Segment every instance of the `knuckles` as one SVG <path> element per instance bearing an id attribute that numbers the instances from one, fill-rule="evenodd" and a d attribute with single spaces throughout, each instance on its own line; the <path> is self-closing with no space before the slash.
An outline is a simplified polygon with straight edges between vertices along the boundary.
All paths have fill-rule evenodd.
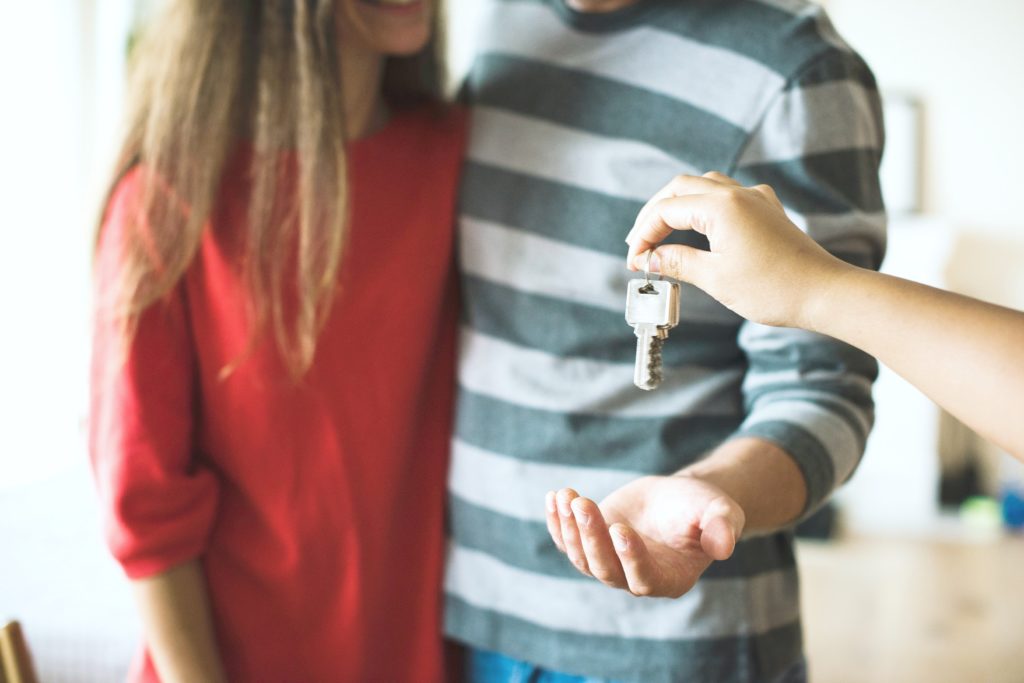
<path id="1" fill-rule="evenodd" d="M 677 187 L 686 183 L 696 177 L 688 174 L 676 174 L 670 183 L 671 186 Z"/>
<path id="2" fill-rule="evenodd" d="M 748 189 L 735 186 L 727 186 L 718 191 L 718 200 L 724 209 L 737 209 L 743 206 L 746 202 Z"/>

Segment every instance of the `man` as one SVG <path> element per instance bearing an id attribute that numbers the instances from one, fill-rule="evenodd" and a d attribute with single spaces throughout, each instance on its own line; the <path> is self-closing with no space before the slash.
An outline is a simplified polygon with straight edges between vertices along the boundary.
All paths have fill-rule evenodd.
<path id="1" fill-rule="evenodd" d="M 864 63 L 838 38 L 821 12 L 800 0 L 496 0 L 491 3 L 467 90 L 473 106 L 473 127 L 461 198 L 460 253 L 465 303 L 459 374 L 460 389 L 451 478 L 452 541 L 446 583 L 447 634 L 470 647 L 470 680 L 578 680 L 752 682 L 804 679 L 797 581 L 790 531 L 778 531 L 819 506 L 856 468 L 872 421 L 871 385 L 877 367 L 870 357 L 825 337 L 745 322 L 694 287 L 683 285 L 681 321 L 664 346 L 665 383 L 649 394 L 632 386 L 635 338 L 623 319 L 626 279 L 624 238 L 645 201 L 676 174 L 721 170 L 745 184 L 770 183 L 795 220 L 832 252 L 857 265 L 878 268 L 884 247 L 884 220 L 877 175 L 882 146 L 880 108 L 873 78 Z M 677 595 L 695 585 L 679 599 L 642 599 L 581 576 L 551 542 L 545 524 L 544 493 L 571 484 L 599 500 L 607 493 L 628 526 L 657 534 L 656 509 L 637 504 L 657 488 L 666 506 L 683 500 L 698 529 L 687 555 L 687 583 L 664 590 L 657 577 L 630 588 L 634 593 Z M 706 247 L 697 234 L 674 234 L 676 241 Z M 548 504 L 572 516 L 567 499 Z M 648 536 L 652 548 L 676 541 Z"/>

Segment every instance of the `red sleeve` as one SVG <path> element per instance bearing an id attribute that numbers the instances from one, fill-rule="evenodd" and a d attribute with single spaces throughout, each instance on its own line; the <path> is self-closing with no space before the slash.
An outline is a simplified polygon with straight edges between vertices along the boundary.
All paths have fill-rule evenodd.
<path id="1" fill-rule="evenodd" d="M 140 171 L 132 171 L 119 184 L 109 202 L 95 259 L 96 305 L 91 370 L 90 455 L 99 492 L 107 542 L 130 579 L 152 575 L 203 554 L 217 510 L 218 481 L 213 471 L 197 462 L 195 418 L 196 408 L 196 365 L 183 284 L 179 284 L 166 299 L 150 307 L 140 318 L 136 333 L 129 344 L 124 344 L 121 331 L 105 310 L 115 286 L 128 230 L 139 229 L 136 207 L 141 191 Z"/>

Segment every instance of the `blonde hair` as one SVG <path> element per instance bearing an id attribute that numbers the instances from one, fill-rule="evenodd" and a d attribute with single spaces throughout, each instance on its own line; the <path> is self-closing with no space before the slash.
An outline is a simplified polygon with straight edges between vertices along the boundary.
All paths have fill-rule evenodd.
<path id="1" fill-rule="evenodd" d="M 132 48 L 126 129 L 105 205 L 125 171 L 140 164 L 145 177 L 138 214 L 126 233 L 114 307 L 130 341 L 140 314 L 176 286 L 195 258 L 228 161 L 242 140 L 251 142 L 249 220 L 240 262 L 246 276 L 253 322 L 250 339 L 269 327 L 288 368 L 296 378 L 311 365 L 318 335 L 335 296 L 338 270 L 344 252 L 349 201 L 345 124 L 339 56 L 335 0 L 171 0 Z M 441 99 L 441 61 L 437 25 L 434 39 L 419 55 L 386 60 L 383 93 L 391 106 L 399 108 Z M 294 153 L 294 180 L 282 188 L 282 153 L 286 151 Z M 294 309 L 285 303 L 294 297 Z"/>

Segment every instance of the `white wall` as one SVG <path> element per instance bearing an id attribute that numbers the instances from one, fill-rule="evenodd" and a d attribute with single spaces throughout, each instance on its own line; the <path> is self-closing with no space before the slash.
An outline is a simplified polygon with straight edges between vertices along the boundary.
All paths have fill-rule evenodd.
<path id="1" fill-rule="evenodd" d="M 0 115 L 0 149 L 3 156 L 0 179 L 3 196 L 3 217 L 0 226 L 0 289 L 5 330 L 0 340 L 0 375 L 4 388 L 0 396 L 0 481 L 46 473 L 80 456 L 80 425 L 84 416 L 86 347 L 81 341 L 87 328 L 88 236 L 82 219 L 84 139 L 77 117 L 82 111 L 82 90 L 78 67 L 82 37 L 78 29 L 82 20 L 77 2 L 5 3 L 0 13 L 0 58 L 4 74 L 5 102 Z"/>
<path id="2" fill-rule="evenodd" d="M 894 274 L 919 279 L 1011 307 L 1024 308 L 1024 214 L 1018 200 L 1024 190 L 1024 39 L 1024 3 L 1020 0 L 828 0 L 824 3 L 839 31 L 868 60 L 884 92 L 907 94 L 921 101 L 923 118 L 921 168 L 923 216 L 913 221 L 893 220 L 890 231 L 892 251 L 885 268 Z M 962 444 L 938 443 L 938 408 L 886 369 L 876 388 L 879 422 L 857 476 L 840 497 L 855 528 L 875 530 L 921 529 L 938 512 L 933 500 L 939 450 L 951 461 Z M 1000 455 L 997 450 L 974 436 L 990 486 L 995 483 Z M 1005 398 L 1023 403 L 1021 396 Z"/>
<path id="3" fill-rule="evenodd" d="M 4 85 L 4 101 L 0 111 L 0 188 L 3 211 L 0 221 L 0 475 L 0 617 L 21 620 L 42 681 L 86 683 L 122 680 L 137 640 L 138 626 L 126 583 L 101 540 L 96 499 L 87 465 L 84 424 L 87 401 L 90 251 L 96 192 L 102 182 L 120 109 L 129 0 L 40 0 L 0 5 L 0 80 Z"/>
<path id="4" fill-rule="evenodd" d="M 90 286 L 90 254 L 96 198 L 107 168 L 121 106 L 123 54 L 129 13 L 127 0 L 48 0 L 29 3 L 5 3 L 0 10 L 0 67 L 7 96 L 0 111 L 0 185 L 4 210 L 0 222 L 0 307 L 5 321 L 0 350 L 0 488 L 54 474 L 81 460 L 86 401 Z"/>
<path id="5" fill-rule="evenodd" d="M 923 200 L 925 212 L 953 225 L 960 232 L 964 247 L 950 266 L 950 284 L 963 292 L 1024 309 L 1024 218 L 1019 199 L 1024 188 L 1024 39 L 1024 1 L 1008 0 L 827 0 L 826 6 L 838 29 L 871 65 L 884 91 L 904 92 L 919 97 L 923 104 Z"/>

